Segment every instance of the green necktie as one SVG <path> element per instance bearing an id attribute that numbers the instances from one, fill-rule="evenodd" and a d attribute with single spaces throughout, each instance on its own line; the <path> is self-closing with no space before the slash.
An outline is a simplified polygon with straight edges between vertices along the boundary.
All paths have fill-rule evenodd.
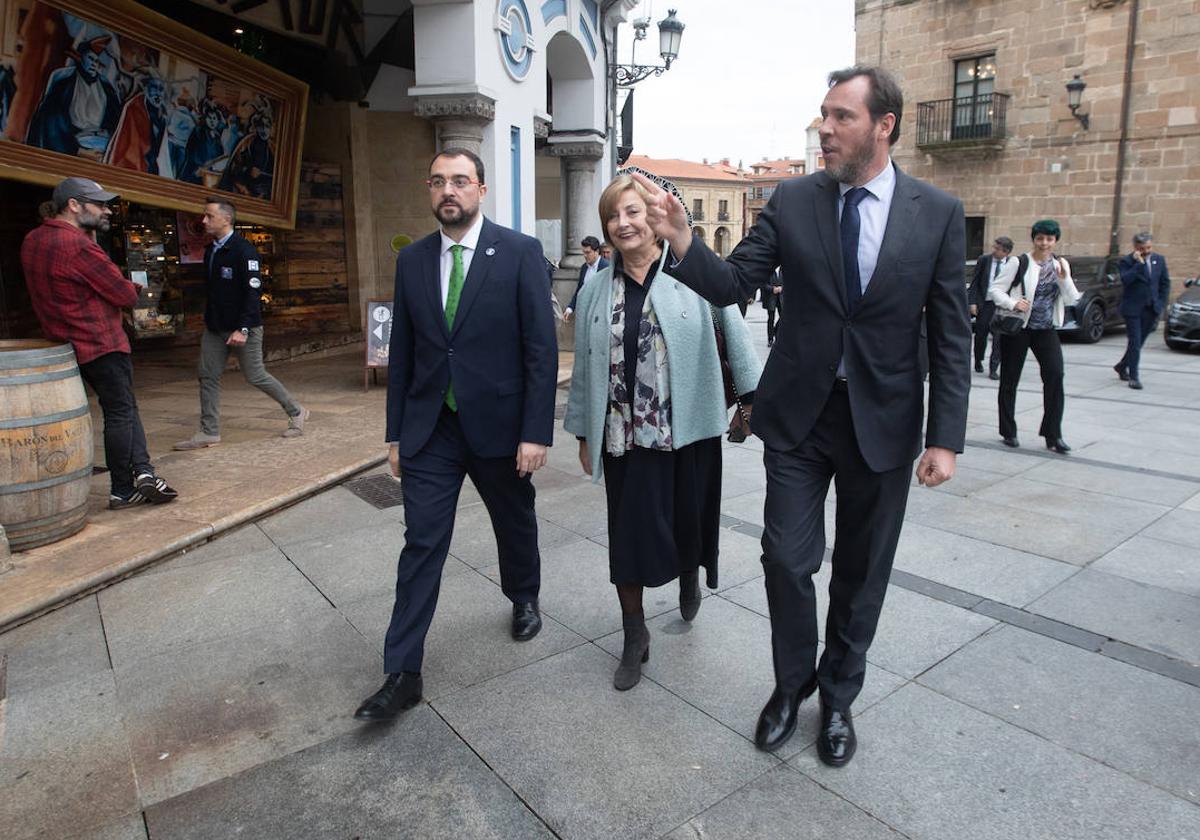
<path id="1" fill-rule="evenodd" d="M 454 244 L 451 248 L 453 262 L 445 307 L 445 317 L 448 329 L 453 327 L 464 281 L 464 269 L 462 256 L 463 246 Z M 453 384 L 449 383 L 446 393 L 445 404 L 453 411 L 457 411 L 457 405 L 453 390 Z"/>

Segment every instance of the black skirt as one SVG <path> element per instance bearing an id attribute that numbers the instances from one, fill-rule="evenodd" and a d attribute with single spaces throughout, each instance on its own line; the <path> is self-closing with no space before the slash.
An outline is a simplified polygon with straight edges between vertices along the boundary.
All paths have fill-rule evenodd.
<path id="1" fill-rule="evenodd" d="M 661 586 L 679 577 L 679 573 L 705 568 L 707 587 L 717 587 L 722 465 L 721 438 L 715 436 L 669 452 L 636 447 L 617 457 L 602 453 L 607 502 L 610 570 L 610 582 L 619 585 Z"/>

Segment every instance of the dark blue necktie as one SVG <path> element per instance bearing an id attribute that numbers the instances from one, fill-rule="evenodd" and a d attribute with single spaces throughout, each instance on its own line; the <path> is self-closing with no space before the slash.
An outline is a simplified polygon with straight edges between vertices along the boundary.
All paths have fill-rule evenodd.
<path id="1" fill-rule="evenodd" d="M 858 205 L 871 193 L 863 187 L 854 187 L 845 193 L 843 197 L 844 204 L 841 217 L 840 228 L 841 247 L 848 306 L 852 312 L 862 297 L 861 282 L 858 258 L 858 249 L 861 223 Z"/>

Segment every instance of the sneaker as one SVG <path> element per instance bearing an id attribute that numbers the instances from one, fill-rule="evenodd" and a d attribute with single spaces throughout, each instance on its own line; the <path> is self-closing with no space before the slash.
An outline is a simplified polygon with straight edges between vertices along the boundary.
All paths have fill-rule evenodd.
<path id="1" fill-rule="evenodd" d="M 281 435 L 286 438 L 298 437 L 303 435 L 305 423 L 310 415 L 308 408 L 301 407 L 300 413 L 294 416 L 290 416 L 287 429 Z"/>
<path id="2" fill-rule="evenodd" d="M 149 502 L 155 504 L 161 504 L 173 501 L 178 497 L 178 492 L 172 488 L 161 478 L 149 473 L 142 473 L 135 478 L 135 486 L 138 492 Z"/>
<path id="3" fill-rule="evenodd" d="M 198 432 L 189 439 L 175 443 L 172 448 L 178 451 L 184 451 L 204 448 L 216 445 L 220 443 L 221 439 L 219 435 L 208 435 L 202 432 Z"/>
<path id="4" fill-rule="evenodd" d="M 139 491 L 135 489 L 126 496 L 115 494 L 110 495 L 108 507 L 111 510 L 120 510 L 146 503 L 147 499 Z"/>

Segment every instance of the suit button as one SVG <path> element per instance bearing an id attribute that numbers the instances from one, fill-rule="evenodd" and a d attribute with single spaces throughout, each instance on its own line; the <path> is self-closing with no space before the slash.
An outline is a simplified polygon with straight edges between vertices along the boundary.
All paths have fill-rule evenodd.
<path id="1" fill-rule="evenodd" d="M 453 356 L 454 354 L 454 350 L 452 347 L 447 349 L 449 350 L 447 351 L 449 356 Z"/>

